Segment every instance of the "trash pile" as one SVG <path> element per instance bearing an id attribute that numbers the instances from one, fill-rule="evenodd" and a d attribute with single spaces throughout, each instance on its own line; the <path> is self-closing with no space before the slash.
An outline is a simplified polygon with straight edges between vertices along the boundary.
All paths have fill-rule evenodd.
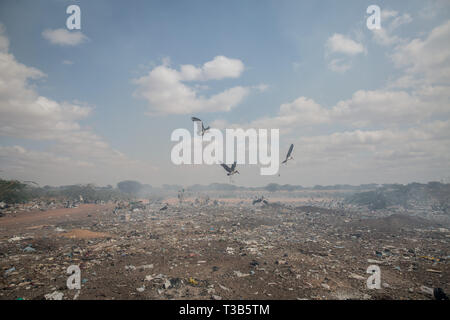
<path id="1" fill-rule="evenodd" d="M 0 217 L 0 299 L 245 299 L 447 299 L 450 291 L 450 227 L 410 214 L 384 210 L 373 212 L 366 208 L 351 206 L 321 206 L 309 200 L 301 205 L 269 200 L 267 204 L 253 204 L 253 200 L 225 201 L 213 199 L 206 201 L 184 199 L 180 201 L 144 201 L 89 204 L 79 203 L 74 207 L 52 210 L 48 205 L 44 210 L 24 212 L 19 219 L 13 216 Z M 67 267 L 77 264 L 81 271 L 81 290 L 67 289 Z M 367 288 L 368 268 L 371 264 L 380 266 L 381 289 Z"/>

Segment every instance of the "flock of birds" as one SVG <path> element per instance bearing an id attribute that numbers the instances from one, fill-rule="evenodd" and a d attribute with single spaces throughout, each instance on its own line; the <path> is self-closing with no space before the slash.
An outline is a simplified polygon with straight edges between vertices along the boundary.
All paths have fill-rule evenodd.
<path id="1" fill-rule="evenodd" d="M 236 174 L 240 174 L 238 170 L 236 169 L 237 163 L 235 160 L 234 163 L 230 166 L 224 163 L 220 164 L 225 170 L 228 177 L 229 176 L 230 177 Z M 198 134 L 202 136 L 202 138 L 207 131 L 210 130 L 210 126 L 205 127 L 204 122 L 200 119 L 196 117 L 191 117 L 192 122 L 199 122 L 200 124 L 198 127 Z M 294 146 L 295 145 L 291 144 L 286 156 L 285 160 L 281 163 L 286 165 L 288 161 L 293 159 L 292 154 Z M 254 205 L 258 203 L 268 204 L 268 202 L 262 195 L 261 197 L 254 199 L 252 203 Z M 166 202 L 162 208 L 160 208 L 160 211 L 164 211 L 168 209 L 168 205 Z"/>
<path id="2" fill-rule="evenodd" d="M 210 126 L 206 127 L 204 125 L 203 121 L 200 119 L 196 117 L 191 117 L 192 122 L 200 122 L 198 133 L 203 138 L 204 134 L 210 129 Z M 237 166 L 236 160 L 231 166 L 231 167 L 225 164 L 221 164 L 222 167 L 226 170 L 227 174 L 227 176 L 232 176 L 235 174 L 240 174 L 238 170 L 236 170 L 236 164 Z M 294 146 L 295 145 L 291 144 L 286 156 L 285 160 L 281 163 L 286 165 L 289 160 L 293 160 L 292 153 Z"/>

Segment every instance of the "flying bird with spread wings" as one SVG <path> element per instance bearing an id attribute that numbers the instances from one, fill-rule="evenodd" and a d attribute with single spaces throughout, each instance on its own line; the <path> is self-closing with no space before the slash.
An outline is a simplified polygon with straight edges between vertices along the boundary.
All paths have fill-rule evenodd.
<path id="1" fill-rule="evenodd" d="M 201 127 L 199 129 L 198 134 L 202 136 L 203 138 L 204 134 L 210 129 L 209 125 L 208 127 L 205 127 L 202 120 L 196 117 L 191 117 L 191 120 L 195 122 L 199 122 L 201 123 Z"/>
<path id="2" fill-rule="evenodd" d="M 287 163 L 288 160 L 293 160 L 293 157 L 291 156 L 293 149 L 294 145 L 292 144 L 291 144 L 287 154 L 286 157 L 286 159 L 281 163 L 283 164 Z"/>
<path id="3" fill-rule="evenodd" d="M 238 170 L 236 170 L 236 163 L 237 165 L 236 160 L 231 167 L 231 169 L 228 165 L 224 164 L 221 164 L 221 165 L 227 172 L 227 176 L 231 176 L 237 173 L 238 174 L 240 174 Z"/>

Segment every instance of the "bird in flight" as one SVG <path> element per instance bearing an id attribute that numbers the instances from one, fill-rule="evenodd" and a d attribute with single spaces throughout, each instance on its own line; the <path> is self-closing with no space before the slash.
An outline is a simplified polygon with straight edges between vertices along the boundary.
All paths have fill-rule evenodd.
<path id="1" fill-rule="evenodd" d="M 283 164 L 287 163 L 288 160 L 293 160 L 293 157 L 291 156 L 293 149 L 294 145 L 292 144 L 291 144 L 288 152 L 286 156 L 286 159 L 281 163 Z"/>
<path id="2" fill-rule="evenodd" d="M 238 170 L 236 170 L 236 160 L 231 167 L 231 169 L 228 165 L 224 164 L 221 164 L 221 165 L 227 172 L 227 176 L 231 176 L 237 173 L 238 174 L 240 174 Z"/>
<path id="3" fill-rule="evenodd" d="M 191 120 L 195 122 L 199 122 L 201 123 L 201 127 L 198 133 L 203 137 L 203 136 L 210 128 L 209 126 L 205 128 L 205 127 L 202 120 L 196 117 L 191 117 Z"/>

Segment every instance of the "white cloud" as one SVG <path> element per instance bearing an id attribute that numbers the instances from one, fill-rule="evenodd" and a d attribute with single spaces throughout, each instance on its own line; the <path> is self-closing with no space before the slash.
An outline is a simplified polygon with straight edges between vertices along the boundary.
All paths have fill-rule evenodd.
<path id="1" fill-rule="evenodd" d="M 355 56 L 359 54 L 366 53 L 367 51 L 363 44 L 359 42 L 355 41 L 350 38 L 346 36 L 341 34 L 335 33 L 329 38 L 327 40 L 325 45 L 326 51 L 325 55 L 326 59 L 331 59 L 328 63 L 328 68 L 333 71 L 340 73 L 344 73 L 351 68 L 351 63 L 350 59 Z M 341 56 L 338 58 L 334 57 L 337 55 Z"/>
<path id="2" fill-rule="evenodd" d="M 226 127 L 279 128 L 287 145 L 294 143 L 297 162 L 296 167 L 286 167 L 284 175 L 301 176 L 303 181 L 308 181 L 312 184 L 334 181 L 344 181 L 348 183 L 402 181 L 440 179 L 450 163 L 450 84 L 450 43 L 444 39 L 450 39 L 450 22 L 446 22 L 422 38 L 402 42 L 393 48 L 393 58 L 396 65 L 404 71 L 401 76 L 386 87 L 375 90 L 359 90 L 353 93 L 351 97 L 340 101 L 330 107 L 321 105 L 305 96 L 280 106 L 277 115 L 259 118 L 249 123 L 229 124 L 220 119 L 211 124 Z M 390 13 L 394 18 L 398 13 Z M 409 90 L 399 90 L 400 87 Z"/>
<path id="3" fill-rule="evenodd" d="M 240 76 L 244 69 L 244 65 L 240 60 L 232 59 L 222 56 L 217 56 L 211 61 L 207 62 L 201 67 L 196 67 L 192 65 L 182 65 L 179 71 L 170 67 L 168 59 L 161 65 L 154 68 L 147 75 L 133 80 L 138 87 L 134 94 L 135 97 L 142 98 L 149 102 L 149 114 L 188 114 L 196 112 L 207 112 L 228 111 L 237 106 L 248 94 L 251 88 L 239 86 L 233 87 L 208 97 L 198 94 L 199 87 L 195 86 L 189 86 L 183 82 L 198 81 L 218 80 L 226 78 L 236 78 Z"/>
<path id="4" fill-rule="evenodd" d="M 28 67 L 16 61 L 15 57 L 11 54 L 7 52 L 0 52 L 0 134 L 18 137 L 36 139 L 60 139 L 62 133 L 80 129 L 77 121 L 87 116 L 92 108 L 65 103 L 59 103 L 45 97 L 39 96 L 35 90 L 30 86 L 30 80 L 41 78 L 45 76 L 42 72 L 34 68 Z M 6 37 L 0 33 L 0 42 Z"/>
<path id="5" fill-rule="evenodd" d="M 241 75 L 244 70 L 244 65 L 241 60 L 235 59 L 231 59 L 224 56 L 217 56 L 212 60 L 204 63 L 202 67 L 198 68 L 192 65 L 183 65 L 179 68 L 181 69 L 180 75 L 182 81 L 195 81 L 218 80 L 226 78 L 237 78 Z"/>
<path id="6" fill-rule="evenodd" d="M 12 177 L 32 178 L 40 181 L 61 182 L 61 176 L 67 181 L 78 182 L 82 179 L 87 182 L 112 176 L 114 170 L 125 167 L 128 171 L 138 167 L 144 170 L 152 170 L 150 166 L 145 166 L 129 159 L 125 155 L 114 149 L 102 138 L 90 130 L 83 128 L 80 121 L 88 117 L 92 110 L 91 107 L 78 103 L 58 102 L 40 95 L 31 84 L 31 80 L 42 78 L 45 74 L 34 68 L 26 66 L 17 61 L 13 55 L 8 52 L 8 47 L 3 45 L 0 55 L 0 136 L 5 136 L 39 142 L 44 140 L 49 146 L 49 151 L 37 151 L 24 148 L 20 146 L 0 146 L 0 168 Z M 0 44 L 9 43 L 4 33 L 4 29 L 0 27 Z"/>
<path id="7" fill-rule="evenodd" d="M 350 99 L 340 101 L 330 108 L 325 107 L 306 97 L 301 97 L 289 103 L 282 104 L 279 109 L 277 117 L 263 117 L 246 124 L 234 125 L 255 128 L 278 128 L 285 133 L 324 124 L 329 124 L 345 126 L 352 128 L 366 128 L 375 126 L 381 128 L 401 127 L 406 124 L 410 126 L 422 123 L 434 116 L 448 116 L 450 112 L 447 104 L 450 93 L 446 93 L 445 88 L 427 88 L 429 89 L 410 93 L 405 91 L 385 90 L 360 90 L 355 92 Z M 234 126 L 222 121 L 217 121 L 212 125 L 228 126 Z"/>
<path id="8" fill-rule="evenodd" d="M 241 127 L 246 128 L 279 128 L 283 134 L 295 128 L 304 127 L 308 127 L 329 122 L 330 118 L 329 111 L 318 104 L 314 100 L 304 97 L 300 97 L 292 102 L 283 104 L 279 107 L 278 115 L 274 117 L 263 117 L 246 124 L 241 123 L 239 124 L 230 124 L 223 120 L 217 120 L 211 123 L 212 127 L 223 128 Z"/>
<path id="9" fill-rule="evenodd" d="M 335 53 L 340 53 L 352 56 L 365 52 L 365 49 L 363 45 L 341 34 L 335 33 L 326 41 L 326 46 L 330 52 Z"/>
<path id="10" fill-rule="evenodd" d="M 450 20 L 443 24 L 433 29 L 424 40 L 417 38 L 398 46 L 393 53 L 392 58 L 398 68 L 406 68 L 406 74 L 415 77 L 420 77 L 429 84 L 434 83 L 444 83 L 449 84 L 450 80 L 450 42 L 447 40 L 450 39 Z"/>
<path id="11" fill-rule="evenodd" d="M 436 110 L 436 107 L 426 103 L 417 96 L 404 91 L 372 90 L 373 91 L 359 90 L 353 94 L 351 99 L 340 101 L 329 111 L 329 115 L 333 121 L 347 123 L 355 127 L 361 128 L 375 125 L 381 127 L 396 125 L 407 122 L 411 124 L 419 122 L 431 115 L 433 111 L 445 112 L 448 110 Z"/>
<path id="12" fill-rule="evenodd" d="M 351 64 L 343 59 L 332 59 L 329 63 L 328 65 L 329 69 L 335 72 L 342 73 L 344 73 L 351 68 Z"/>
<path id="13" fill-rule="evenodd" d="M 329 179 L 345 180 L 349 184 L 351 179 L 357 183 L 373 181 L 382 183 L 391 182 L 410 182 L 414 180 L 423 180 L 427 181 L 441 177 L 443 171 L 448 170 L 448 164 L 450 160 L 450 138 L 448 134 L 450 127 L 449 121 L 435 121 L 417 127 L 404 130 L 396 129 L 370 130 L 364 131 L 360 130 L 337 132 L 331 134 L 306 137 L 301 137 L 294 141 L 297 152 L 298 166 L 306 171 L 303 177 L 318 183 L 317 178 L 323 176 Z M 313 177 L 307 177 L 308 172 L 314 172 Z"/>
<path id="14" fill-rule="evenodd" d="M 47 29 L 42 32 L 42 36 L 51 43 L 56 45 L 67 46 L 75 46 L 80 44 L 88 40 L 88 37 L 83 34 L 82 32 L 78 31 L 69 31 L 65 29 L 62 28 L 58 29 Z"/>
<path id="15" fill-rule="evenodd" d="M 252 89 L 255 89 L 261 92 L 264 92 L 269 89 L 269 85 L 265 84 L 260 84 L 258 85 L 252 86 Z"/>
<path id="16" fill-rule="evenodd" d="M 43 166 L 49 169 L 55 169 L 61 166 L 65 168 L 70 167 L 79 167 L 83 168 L 88 167 L 93 167 L 93 164 L 85 161 L 74 160 L 69 157 L 61 157 L 49 152 L 41 151 L 33 151 L 17 145 L 13 146 L 0 146 L 0 158 L 4 167 L 14 167 L 23 169 L 42 170 Z"/>
<path id="17" fill-rule="evenodd" d="M 389 46 L 401 43 L 403 40 L 399 37 L 392 34 L 395 30 L 402 25 L 407 24 L 412 22 L 412 17 L 407 13 L 400 15 L 397 11 L 389 10 L 382 10 L 381 15 L 381 29 L 376 29 L 372 30 L 374 40 L 379 44 L 385 46 Z"/>
<path id="18" fill-rule="evenodd" d="M 384 9 L 382 10 L 381 11 L 381 21 L 388 20 L 394 17 L 398 16 L 398 12 L 394 10 Z"/>
<path id="19" fill-rule="evenodd" d="M 412 22 L 412 17 L 407 13 L 404 14 L 400 16 L 396 16 L 392 21 L 390 25 L 391 30 L 395 29 L 404 24 L 407 24 Z"/>
<path id="20" fill-rule="evenodd" d="M 382 29 L 376 29 L 372 30 L 374 39 L 377 43 L 384 46 L 388 46 L 396 44 L 400 42 L 401 40 L 398 36 L 392 35 L 384 28 L 380 28 Z"/>

